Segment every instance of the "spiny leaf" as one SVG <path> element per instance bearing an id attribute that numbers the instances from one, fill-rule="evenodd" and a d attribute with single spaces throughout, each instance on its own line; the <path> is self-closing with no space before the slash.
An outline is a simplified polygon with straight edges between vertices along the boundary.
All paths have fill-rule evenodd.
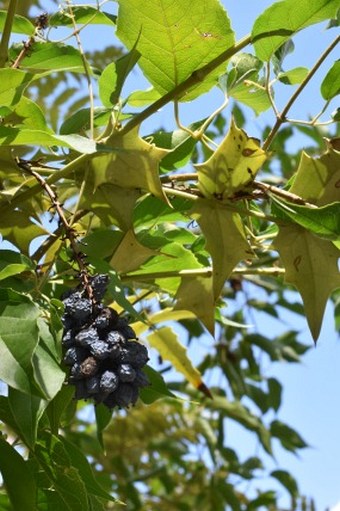
<path id="1" fill-rule="evenodd" d="M 32 240 L 38 236 L 47 234 L 48 232 L 42 227 L 32 222 L 29 217 L 25 213 L 18 211 L 11 211 L 0 218 L 0 231 L 3 237 L 19 248 L 26 256 L 28 253 L 29 246 Z"/>
<path id="2" fill-rule="evenodd" d="M 189 382 L 196 388 L 208 395 L 210 394 L 208 390 L 205 386 L 201 378 L 201 374 L 199 372 L 192 364 L 187 354 L 187 351 L 180 342 L 177 335 L 175 333 L 170 327 L 163 327 L 150 334 L 147 338 L 151 346 L 157 349 L 162 358 L 171 362 L 175 369 L 182 373 Z"/>
<path id="3" fill-rule="evenodd" d="M 281 226 L 275 244 L 279 252 L 286 271 L 285 278 L 286 281 L 296 286 L 302 297 L 307 319 L 314 341 L 316 341 L 319 335 L 324 311 L 328 297 L 333 290 L 340 286 L 340 276 L 338 268 L 338 261 L 340 252 L 331 242 L 317 237 L 313 234 L 299 226 L 292 224 L 293 225 Z"/>
<path id="4" fill-rule="evenodd" d="M 240 261 L 248 258 L 253 254 L 250 246 L 246 239 L 241 219 L 238 214 L 228 211 L 216 201 L 198 200 L 190 212 L 190 216 L 198 222 L 206 239 L 206 249 L 212 255 L 214 299 L 218 298 L 226 280 L 234 268 Z"/>
<path id="5" fill-rule="evenodd" d="M 230 129 L 228 133 L 217 149 L 209 159 L 204 163 L 195 165 L 198 175 L 199 188 L 205 197 L 212 198 L 226 199 L 243 189 L 254 179 L 257 172 L 266 159 L 266 153 L 260 147 L 259 140 L 249 137 L 244 130 L 238 128 L 232 118 Z"/>
<path id="6" fill-rule="evenodd" d="M 326 140 L 327 146 L 327 150 L 320 158 L 313 158 L 303 151 L 300 161 L 299 166 L 294 179 L 293 184 L 289 191 L 301 197 L 308 202 L 321 206 L 330 204 L 339 200 L 340 172 L 340 151 L 333 149 L 332 144 L 335 139 Z"/>
<path id="7" fill-rule="evenodd" d="M 168 201 L 162 189 L 158 171 L 160 161 L 168 152 L 167 150 L 158 148 L 139 137 L 138 128 L 123 136 L 114 132 L 107 140 L 105 144 L 101 149 L 109 151 L 95 154 L 89 163 L 91 169 L 94 173 L 94 182 L 96 187 L 103 183 L 110 183 L 125 188 L 135 189 L 136 188 L 148 191 L 168 203 Z"/>
<path id="8" fill-rule="evenodd" d="M 192 276 L 183 276 L 179 287 L 176 294 L 176 304 L 174 308 L 176 310 L 187 310 L 193 312 L 202 322 L 211 334 L 214 335 L 214 326 L 215 328 L 214 315 L 215 303 L 213 289 L 213 282 L 212 277 Z"/>
<path id="9" fill-rule="evenodd" d="M 301 294 L 303 300 L 308 323 L 315 342 L 319 335 L 325 306 L 330 293 L 340 285 L 340 274 L 338 268 L 339 251 L 333 243 L 318 237 L 297 225 L 293 224 L 281 226 L 276 240 L 276 244 L 286 270 L 286 281 L 296 286 Z M 338 200 L 340 176 L 340 153 L 332 148 L 332 141 L 328 141 L 328 150 L 319 158 L 313 158 L 303 153 L 293 184 L 289 191 L 298 195 L 307 201 L 322 206 Z"/>
<path id="10" fill-rule="evenodd" d="M 126 273 L 135 270 L 151 257 L 158 253 L 157 252 L 139 243 L 133 231 L 129 229 L 126 233 L 110 261 L 111 266 L 119 273 Z"/>
<path id="11" fill-rule="evenodd" d="M 339 6 L 338 0 L 301 0 L 297 3 L 296 0 L 284 0 L 275 3 L 269 7 L 258 17 L 253 26 L 252 35 L 253 42 L 257 56 L 262 60 L 269 60 L 275 51 L 288 39 L 294 34 L 300 30 L 313 24 L 321 22 L 335 16 Z"/>
<path id="12" fill-rule="evenodd" d="M 194 10 L 191 0 L 176 0 L 175 2 L 167 0 L 150 0 L 144 4 L 138 0 L 119 0 L 119 7 L 117 35 L 130 50 L 138 40 L 136 48 L 141 55 L 139 64 L 148 79 L 159 93 L 164 94 L 189 77 L 194 71 L 213 59 L 234 44 L 234 37 L 227 14 L 217 0 L 196 0 Z M 222 66 L 210 74 L 208 78 L 181 99 L 190 100 L 207 91 L 215 84 L 217 76 L 223 72 L 224 66 Z"/>

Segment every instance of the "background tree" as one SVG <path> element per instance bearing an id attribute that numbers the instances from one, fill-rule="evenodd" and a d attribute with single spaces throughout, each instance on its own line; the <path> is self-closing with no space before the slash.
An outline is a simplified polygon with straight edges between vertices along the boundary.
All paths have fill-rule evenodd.
<path id="1" fill-rule="evenodd" d="M 310 119 L 289 120 L 290 109 L 340 40 L 337 36 L 311 68 L 283 69 L 284 57 L 294 49 L 292 37 L 306 27 L 329 19 L 329 29 L 338 26 L 337 0 L 285 1 L 271 5 L 254 21 L 252 34 L 236 42 L 230 18 L 217 0 L 148 1 L 134 0 L 77 5 L 69 0 L 59 9 L 55 3 L 48 15 L 41 11 L 35 20 L 30 17 L 31 2 L 8 1 L 0 13 L 0 92 L 1 106 L 0 228 L 3 239 L 9 242 L 0 252 L 0 344 L 2 360 L 0 374 L 5 389 L 0 399 L 0 415 L 3 425 L 0 441 L 1 509 L 58 510 L 116 509 L 122 500 L 129 509 L 158 510 L 225 510 L 280 509 L 280 496 L 275 480 L 287 490 L 289 509 L 313 509 L 313 500 L 303 497 L 293 476 L 283 469 L 268 470 L 267 455 L 273 456 L 273 439 L 294 453 L 308 445 L 299 433 L 279 419 L 282 384 L 265 373 L 270 362 L 297 363 L 309 347 L 300 343 L 294 325 L 278 337 L 261 328 L 250 328 L 259 311 L 278 321 L 290 310 L 306 318 L 315 343 L 318 338 L 326 301 L 339 286 L 339 139 L 337 133 L 338 110 L 328 117 L 329 105 L 340 89 L 339 61 L 335 62 L 319 83 L 325 106 Z M 82 349 L 79 334 L 100 317 L 93 278 L 97 273 L 109 276 L 104 302 L 119 313 L 109 325 L 133 337 L 122 317 L 128 317 L 136 335 L 150 348 L 151 360 L 144 372 L 151 384 L 140 390 L 141 401 L 126 410 L 121 390 L 118 409 L 99 386 L 96 405 L 74 400 L 74 385 L 63 385 L 70 366 L 65 332 L 71 328 L 73 348 Z M 224 98 L 218 108 L 186 127 L 181 120 L 182 103 L 194 102 L 217 86 Z M 106 50 L 86 53 L 81 40 L 86 30 L 95 35 L 98 26 L 111 26 L 123 48 L 109 41 Z M 257 438 L 257 450 L 243 460 L 228 435 L 231 420 Z M 275 122 L 264 130 L 261 141 L 253 137 L 244 104 L 258 115 L 272 108 Z M 159 108 L 173 105 L 173 129 L 163 129 L 153 119 Z M 137 66 L 152 87 L 125 93 Z M 301 131 L 310 138 L 311 146 L 292 154 L 286 146 Z M 279 109 L 275 92 L 279 83 L 295 86 L 287 103 Z M 69 383 L 76 383 L 78 398 L 80 385 L 88 385 L 89 374 L 75 376 L 73 360 Z M 64 298 L 75 287 L 80 298 L 76 307 Z M 90 317 L 77 309 L 79 303 L 91 307 Z M 303 307 L 296 301 L 295 288 L 302 295 Z M 125 390 L 133 385 L 119 376 Z M 269 475 L 271 479 L 264 485 L 258 480 Z M 334 316 L 339 326 L 339 305 Z M 145 124 L 154 128 L 146 135 Z"/>

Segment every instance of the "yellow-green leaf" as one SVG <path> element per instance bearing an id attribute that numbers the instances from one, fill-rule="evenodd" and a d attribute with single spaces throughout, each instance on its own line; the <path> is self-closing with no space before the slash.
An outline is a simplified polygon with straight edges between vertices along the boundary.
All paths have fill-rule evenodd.
<path id="1" fill-rule="evenodd" d="M 113 133 L 106 142 L 105 146 L 109 152 L 97 152 L 91 159 L 89 163 L 90 167 L 94 172 L 94 176 L 95 188 L 104 183 L 110 183 L 125 188 L 146 190 L 156 196 L 168 203 L 168 201 L 162 189 L 159 174 L 159 164 L 161 160 L 169 151 L 165 149 L 158 148 L 139 137 L 138 128 L 123 136 L 118 133 Z"/>
<path id="2" fill-rule="evenodd" d="M 241 219 L 238 214 L 228 211 L 218 201 L 197 200 L 189 215 L 198 222 L 206 239 L 206 249 L 211 254 L 213 270 L 213 291 L 215 300 L 218 298 L 226 280 L 235 267 L 240 261 L 251 257 L 253 253 L 249 244 L 246 239 Z"/>
<path id="3" fill-rule="evenodd" d="M 11 211 L 0 218 L 0 234 L 7 240 L 11 242 L 21 250 L 24 254 L 28 254 L 29 246 L 32 240 L 38 236 L 48 234 L 48 232 L 42 227 L 32 222 L 29 217 L 25 213 L 18 211 Z"/>
<path id="4" fill-rule="evenodd" d="M 213 281 L 212 276 L 202 277 L 204 276 L 183 276 L 179 287 L 176 294 L 176 304 L 174 308 L 176 310 L 185 310 L 193 312 L 197 318 L 201 320 L 210 333 L 214 336 L 214 325 L 215 327 L 214 317 L 215 303 L 213 289 Z"/>
<path id="5" fill-rule="evenodd" d="M 157 253 L 157 252 L 140 244 L 136 238 L 133 230 L 128 230 L 122 240 L 110 261 L 111 266 L 119 273 L 127 273 L 136 269 L 151 257 Z"/>
<path id="6" fill-rule="evenodd" d="M 311 202 L 321 206 L 334 202 L 339 201 L 340 193 L 340 152 L 332 149 L 332 140 L 327 141 L 328 149 L 320 158 L 313 158 L 303 151 L 297 172 L 292 186 L 289 191 L 300 196 L 308 202 Z"/>
<path id="7" fill-rule="evenodd" d="M 194 387 L 203 391 L 208 391 L 202 380 L 200 372 L 193 366 L 186 349 L 180 342 L 177 335 L 175 333 L 170 327 L 163 327 L 148 336 L 148 340 L 151 346 L 157 350 L 163 359 L 172 363 L 173 367 L 181 373 Z"/>
<path id="8" fill-rule="evenodd" d="M 340 274 L 337 266 L 340 255 L 340 251 L 329 241 L 317 237 L 313 234 L 299 226 L 293 224 L 286 226 L 281 226 L 275 243 L 286 270 L 285 280 L 290 283 L 296 286 L 302 297 L 307 320 L 314 340 L 316 341 L 320 332 L 324 311 L 328 297 L 333 290 L 340 286 Z"/>
<path id="9" fill-rule="evenodd" d="M 258 140 L 247 135 L 245 131 L 237 127 L 232 119 L 229 132 L 211 157 L 204 163 L 195 165 L 198 175 L 199 188 L 204 196 L 210 198 L 226 199 L 232 197 L 235 193 L 244 189 L 248 184 L 252 182 L 261 166 L 267 158 L 266 153 L 261 148 Z"/>

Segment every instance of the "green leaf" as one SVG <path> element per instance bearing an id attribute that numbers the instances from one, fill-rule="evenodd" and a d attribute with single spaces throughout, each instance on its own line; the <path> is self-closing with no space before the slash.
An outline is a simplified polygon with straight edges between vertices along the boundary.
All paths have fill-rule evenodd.
<path id="1" fill-rule="evenodd" d="M 286 424 L 278 420 L 274 420 L 271 424 L 270 429 L 271 435 L 279 439 L 283 447 L 288 450 L 294 452 L 298 449 L 306 448 L 308 445 L 296 431 L 292 428 Z"/>
<path id="2" fill-rule="evenodd" d="M 128 76 L 131 71 L 134 67 L 138 61 L 140 57 L 140 53 L 133 47 L 130 52 L 116 60 L 115 65 L 117 77 L 116 84 L 115 88 L 111 95 L 110 99 L 112 104 L 116 104 L 119 100 L 123 87 Z"/>
<path id="3" fill-rule="evenodd" d="M 109 424 L 112 418 L 112 410 L 108 409 L 105 405 L 101 404 L 96 405 L 95 408 L 95 412 L 97 431 L 97 438 L 103 451 L 105 450 L 103 436 L 103 432 L 105 429 Z"/>
<path id="4" fill-rule="evenodd" d="M 60 367 L 60 366 L 50 354 L 40 345 L 38 345 L 34 353 L 32 362 L 34 371 L 34 376 L 35 380 L 46 397 L 46 399 L 50 400 L 60 391 L 65 379 L 65 374 Z"/>
<path id="5" fill-rule="evenodd" d="M 0 281 L 8 278 L 12 276 L 17 275 L 25 271 L 31 271 L 35 269 L 33 262 L 27 257 L 22 254 L 9 250 L 0 250 Z"/>
<path id="6" fill-rule="evenodd" d="M 15 127 L 21 126 L 25 128 L 30 128 L 36 130 L 40 130 L 48 132 L 53 134 L 53 130 L 48 127 L 43 113 L 39 105 L 33 101 L 29 99 L 24 96 L 22 96 L 20 100 L 16 105 L 12 113 L 4 118 L 4 123 L 8 125 L 17 126 Z"/>
<path id="7" fill-rule="evenodd" d="M 259 77 L 259 72 L 263 67 L 263 63 L 252 54 L 244 53 L 240 53 L 231 58 L 231 63 L 232 67 L 228 74 L 220 77 L 219 82 L 222 90 L 228 90 L 228 95 L 252 108 L 257 115 L 271 107 L 268 96 L 263 86 L 263 81 Z"/>
<path id="8" fill-rule="evenodd" d="M 151 386 L 143 387 L 140 391 L 140 396 L 142 401 L 146 404 L 150 404 L 157 400 L 165 397 L 169 397 L 176 398 L 176 397 L 168 388 L 161 374 L 149 366 L 145 366 L 143 370 L 147 376 Z"/>
<path id="9" fill-rule="evenodd" d="M 270 475 L 276 479 L 287 489 L 291 496 L 295 498 L 299 496 L 299 491 L 298 486 L 296 481 L 290 473 L 286 471 L 282 470 L 273 470 Z"/>
<path id="10" fill-rule="evenodd" d="M 90 154 L 96 152 L 96 145 L 95 141 L 75 134 L 73 135 L 57 135 L 47 131 L 21 128 L 23 129 L 0 126 L 0 145 L 7 146 L 27 145 L 40 146 L 48 146 L 46 147 L 54 146 L 69 147 L 81 153 Z"/>
<path id="11" fill-rule="evenodd" d="M 308 68 L 302 67 L 297 67 L 295 68 L 285 72 L 280 72 L 277 77 L 282 83 L 289 85 L 299 84 L 305 79 L 309 72 Z"/>
<path id="12" fill-rule="evenodd" d="M 198 179 L 199 189 L 205 197 L 211 198 L 226 199 L 231 197 L 237 192 L 244 189 L 255 177 L 258 170 L 265 161 L 267 157 L 265 152 L 261 148 L 258 140 L 248 136 L 244 130 L 238 128 L 232 118 L 229 132 L 211 157 L 203 163 L 195 165 L 198 175 Z"/>
<path id="13" fill-rule="evenodd" d="M 269 393 L 268 394 L 268 401 L 271 407 L 277 412 L 281 405 L 282 385 L 279 382 L 279 381 L 274 378 L 269 378 L 267 382 L 268 386 Z"/>
<path id="14" fill-rule="evenodd" d="M 113 97 L 116 88 L 117 78 L 116 66 L 115 62 L 110 63 L 103 71 L 100 77 L 98 82 L 99 90 L 99 96 L 102 102 L 105 107 L 110 107 L 115 104 Z"/>
<path id="15" fill-rule="evenodd" d="M 74 387 L 72 386 L 64 385 L 52 400 L 48 404 L 46 411 L 50 424 L 52 433 L 57 434 L 60 427 L 64 425 L 63 417 L 67 408 L 71 402 L 74 396 Z"/>
<path id="16" fill-rule="evenodd" d="M 329 70 L 321 84 L 321 94 L 325 100 L 329 100 L 335 97 L 340 93 L 340 60 L 337 60 L 332 66 L 330 70 Z"/>
<path id="17" fill-rule="evenodd" d="M 72 466 L 76 468 L 81 479 L 85 485 L 87 493 L 106 500 L 107 501 L 115 502 L 116 500 L 107 492 L 100 486 L 95 478 L 92 468 L 87 459 L 80 449 L 71 442 L 60 435 L 59 439 L 63 445 L 65 450 L 70 458 Z"/>
<path id="18" fill-rule="evenodd" d="M 14 510 L 36 511 L 36 484 L 27 462 L 25 462 L 18 452 L 2 438 L 0 436 L 0 469 L 6 490 Z"/>
<path id="19" fill-rule="evenodd" d="M 47 402 L 36 396 L 24 394 L 21 392 L 13 388 L 9 388 L 9 395 L 8 393 L 9 405 L 17 426 L 17 431 L 19 431 L 22 439 L 28 447 L 32 449 L 36 440 L 38 423 L 47 404 Z"/>
<path id="20" fill-rule="evenodd" d="M 162 327 L 147 336 L 148 341 L 153 348 L 157 349 L 163 360 L 169 361 L 177 371 L 178 371 L 197 389 L 203 390 L 205 386 L 202 380 L 200 372 L 193 366 L 191 361 L 188 356 L 186 348 L 181 344 L 176 333 L 169 327 Z"/>
<path id="21" fill-rule="evenodd" d="M 60 127 L 60 135 L 66 135 L 74 133 L 77 133 L 88 130 L 90 128 L 90 124 L 91 108 L 83 108 L 70 115 L 70 117 L 66 118 Z M 95 107 L 94 110 L 94 127 L 102 126 L 106 126 L 108 124 L 111 114 L 111 108 Z"/>
<path id="22" fill-rule="evenodd" d="M 124 44 L 130 49 L 137 43 L 136 48 L 141 55 L 139 64 L 146 77 L 161 95 L 168 92 L 191 75 L 194 71 L 213 59 L 234 44 L 234 35 L 230 27 L 230 20 L 218 0 L 196 0 L 194 10 L 190 0 L 184 0 L 173 2 L 166 0 L 151 0 L 142 5 L 139 0 L 120 0 L 119 7 L 117 29 L 117 35 Z M 208 78 L 181 99 L 190 100 L 207 91 L 214 85 L 217 77 L 225 67 L 221 67 L 210 74 Z"/>
<path id="23" fill-rule="evenodd" d="M 284 0 L 275 3 L 266 9 L 255 21 L 252 32 L 252 38 L 256 54 L 261 60 L 265 61 L 269 60 L 274 53 L 282 44 L 285 41 L 298 31 L 311 25 L 328 19 L 334 17 L 339 6 L 338 0 L 300 0 L 298 3 L 294 0 Z"/>
<path id="24" fill-rule="evenodd" d="M 162 96 L 155 88 L 148 88 L 150 89 L 139 91 L 134 91 L 129 95 L 127 100 L 128 104 L 136 108 L 140 108 L 156 101 Z"/>
<path id="25" fill-rule="evenodd" d="M 6 106 L 10 107 L 18 103 L 20 100 L 24 91 L 29 83 L 33 80 L 33 75 L 24 71 L 16 69 L 5 68 L 0 70 L 0 103 L 2 107 Z"/>
<path id="26" fill-rule="evenodd" d="M 34 33 L 35 29 L 34 25 L 26 18 L 23 16 L 15 14 L 12 25 L 11 30 L 14 33 L 24 34 L 30 36 Z M 0 10 L 0 32 L 3 32 L 7 15 L 7 10 Z"/>
<path id="27" fill-rule="evenodd" d="M 250 257 L 252 253 L 251 247 L 247 241 L 240 216 L 225 209 L 217 201 L 197 200 L 190 212 L 190 216 L 198 222 L 206 239 L 206 250 L 211 254 L 213 270 L 213 283 L 214 295 L 215 301 L 219 296 L 226 280 L 239 262 Z"/>
<path id="28" fill-rule="evenodd" d="M 317 208 L 313 208 L 290 203 L 273 197 L 275 207 L 271 209 L 275 215 L 275 211 L 279 210 L 279 218 L 288 218 L 297 224 L 305 228 L 323 239 L 334 241 L 340 240 L 340 217 L 339 213 L 340 209 L 340 202 Z"/>
<path id="29" fill-rule="evenodd" d="M 90 24 L 111 25 L 115 26 L 116 22 L 116 16 L 101 10 L 89 5 L 85 5 L 81 6 L 73 5 L 72 8 L 72 13 L 76 24 Z M 66 26 L 73 26 L 73 21 L 67 10 L 55 12 L 49 19 L 49 24 L 51 27 Z"/>
<path id="30" fill-rule="evenodd" d="M 216 410 L 230 418 L 238 422 L 247 429 L 256 432 L 265 450 L 270 454 L 272 453 L 271 446 L 271 440 L 269 431 L 265 428 L 260 419 L 250 412 L 247 408 L 237 401 L 232 402 L 225 398 L 215 395 L 213 401 L 207 402 L 207 406 L 211 409 Z"/>
<path id="31" fill-rule="evenodd" d="M 200 319 L 209 332 L 214 336 L 215 324 L 214 316 L 215 306 L 215 302 L 213 288 L 213 281 L 212 276 L 183 276 L 179 287 L 176 294 L 176 301 L 175 310 L 187 310 L 193 312 L 199 320 Z"/>
<path id="32" fill-rule="evenodd" d="M 35 72 L 41 71 L 49 71 L 53 72 L 57 71 L 68 70 L 76 72 L 84 72 L 84 67 L 80 52 L 72 46 L 54 42 L 46 42 L 34 41 L 30 48 L 29 55 L 26 55 L 20 62 L 21 68 L 31 70 Z M 9 58 L 14 60 L 18 55 L 22 49 L 22 44 L 19 44 L 12 47 L 9 53 Z M 17 70 L 10 69 L 12 72 Z"/>
<path id="33" fill-rule="evenodd" d="M 37 324 L 38 310 L 36 306 L 20 295 L 11 291 L 7 292 L 0 290 L 0 356 L 2 362 L 0 366 L 0 378 L 6 383 L 16 389 L 29 394 L 31 393 L 31 386 L 30 381 L 32 369 L 32 358 L 38 342 L 38 331 Z"/>

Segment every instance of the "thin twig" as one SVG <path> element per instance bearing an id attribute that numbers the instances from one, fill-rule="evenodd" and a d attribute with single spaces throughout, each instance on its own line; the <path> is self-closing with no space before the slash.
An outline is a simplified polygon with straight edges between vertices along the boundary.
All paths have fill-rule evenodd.
<path id="1" fill-rule="evenodd" d="M 288 101 L 286 105 L 278 116 L 276 121 L 262 147 L 264 151 L 268 149 L 282 124 L 287 121 L 286 117 L 288 112 L 298 97 L 314 75 L 317 71 L 321 65 L 331 52 L 338 44 L 340 41 L 340 36 L 337 36 L 320 57 L 296 90 Z"/>
<path id="2" fill-rule="evenodd" d="M 288 191 L 284 190 L 272 185 L 257 181 L 254 181 L 253 184 L 255 188 L 262 190 L 266 193 L 270 192 L 274 195 L 281 197 L 286 200 L 292 203 L 309 207 L 314 209 L 318 207 L 317 206 L 306 201 L 299 196 Z"/>

